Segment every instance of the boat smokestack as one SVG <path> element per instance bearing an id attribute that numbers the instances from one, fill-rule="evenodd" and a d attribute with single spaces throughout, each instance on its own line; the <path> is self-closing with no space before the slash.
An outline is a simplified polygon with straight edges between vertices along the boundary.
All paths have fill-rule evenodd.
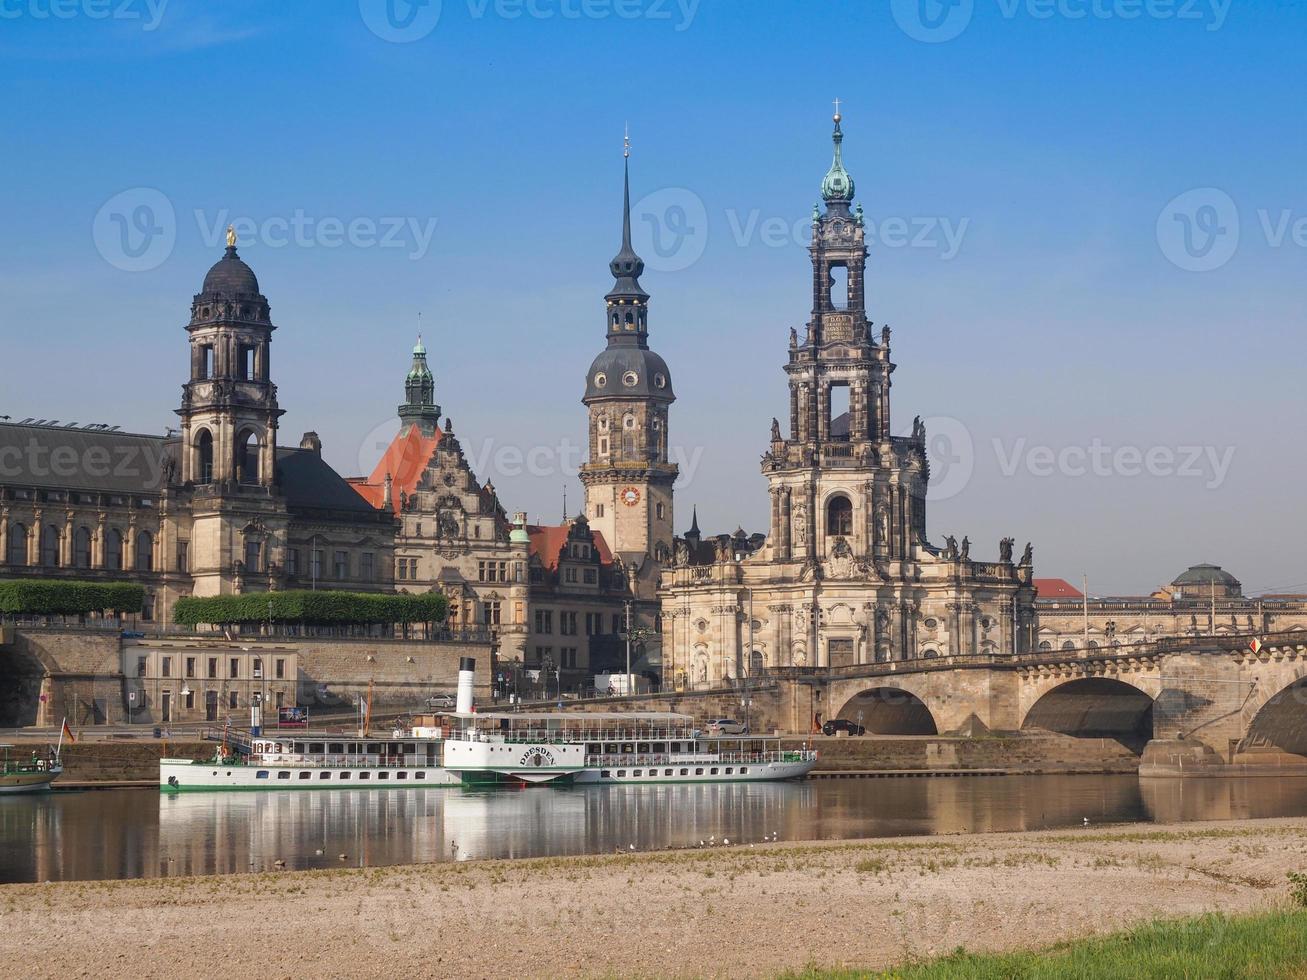
<path id="1" fill-rule="evenodd" d="M 475 658 L 469 657 L 460 657 L 456 703 L 456 712 L 461 713 L 470 713 L 473 708 L 473 694 L 475 663 Z"/>

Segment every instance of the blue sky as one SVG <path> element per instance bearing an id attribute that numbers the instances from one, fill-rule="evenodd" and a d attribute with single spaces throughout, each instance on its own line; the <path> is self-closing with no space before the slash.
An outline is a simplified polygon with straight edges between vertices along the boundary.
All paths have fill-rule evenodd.
<path id="1" fill-rule="evenodd" d="M 235 220 L 278 325 L 272 362 L 284 409 L 283 443 L 315 428 L 342 473 L 370 469 L 394 417 L 420 312 L 442 403 L 478 467 L 508 506 L 551 521 L 580 502 L 580 484 L 566 472 L 584 439 L 583 375 L 603 343 L 603 297 L 618 242 L 622 129 L 630 121 L 638 245 L 649 263 L 652 344 L 669 362 L 678 396 L 671 425 L 686 476 L 676 495 L 678 527 L 697 503 L 704 530 L 763 529 L 768 501 L 758 467 L 772 417 L 787 411 L 783 364 L 789 328 L 807 319 L 810 268 L 801 237 L 830 157 L 831 99 L 844 99 L 845 159 L 876 235 L 867 273 L 870 315 L 894 328 L 894 430 L 926 418 L 937 458 L 931 537 L 970 535 L 976 557 L 990 557 L 1003 535 L 1034 541 L 1038 575 L 1089 579 L 1096 593 L 1148 590 L 1195 561 L 1220 562 L 1256 591 L 1306 586 L 1302 456 L 1307 142 L 1300 79 L 1307 46 L 1307 4 L 1261 0 L 877 0 L 789 3 L 710 0 L 456 0 L 412 8 L 403 0 L 259 3 L 236 0 L 0 0 L 0 115 L 7 144 L 0 193 L 0 335 L 4 338 L 0 414 L 111 424 L 157 433 L 171 423 L 188 364 L 184 327 L 192 294 L 221 250 L 218 229 Z"/>

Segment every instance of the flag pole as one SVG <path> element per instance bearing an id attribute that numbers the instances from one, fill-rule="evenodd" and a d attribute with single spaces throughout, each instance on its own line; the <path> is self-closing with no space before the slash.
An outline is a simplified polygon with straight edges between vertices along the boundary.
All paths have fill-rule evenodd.
<path id="1" fill-rule="evenodd" d="M 62 746 L 63 736 L 66 729 L 66 715 L 61 721 L 61 723 L 55 756 L 56 762 L 60 758 Z"/>

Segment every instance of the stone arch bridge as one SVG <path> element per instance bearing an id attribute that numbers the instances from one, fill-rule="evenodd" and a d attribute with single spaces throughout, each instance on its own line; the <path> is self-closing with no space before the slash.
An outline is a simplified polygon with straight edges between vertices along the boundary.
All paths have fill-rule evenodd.
<path id="1" fill-rule="evenodd" d="M 1152 739 L 1200 741 L 1228 762 L 1287 755 L 1307 764 L 1307 631 L 1266 635 L 1169 638 L 1138 646 L 1038 652 L 1019 656 L 973 655 L 809 671 L 775 670 L 781 712 L 795 732 L 810 730 L 815 718 L 841 717 L 861 722 L 869 733 L 909 735 L 1041 729 L 1079 736 L 1116 738 L 1139 751 Z"/>

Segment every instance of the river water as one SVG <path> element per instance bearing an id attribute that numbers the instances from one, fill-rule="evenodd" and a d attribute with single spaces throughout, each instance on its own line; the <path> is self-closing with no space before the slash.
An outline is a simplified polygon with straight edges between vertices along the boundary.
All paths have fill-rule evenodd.
<path id="1" fill-rule="evenodd" d="M 161 794 L 150 790 L 111 790 L 0 797 L 0 882 L 17 882 L 218 874 L 271 869 L 279 858 L 293 869 L 614 852 L 694 846 L 710 837 L 748 843 L 774 835 L 780 840 L 811 840 L 1036 829 L 1133 821 L 1168 822 L 1307 815 L 1307 777 L 1144 779 L 1131 775 L 1038 776 L 811 780 L 805 782 L 471 790 L 462 789 Z"/>

